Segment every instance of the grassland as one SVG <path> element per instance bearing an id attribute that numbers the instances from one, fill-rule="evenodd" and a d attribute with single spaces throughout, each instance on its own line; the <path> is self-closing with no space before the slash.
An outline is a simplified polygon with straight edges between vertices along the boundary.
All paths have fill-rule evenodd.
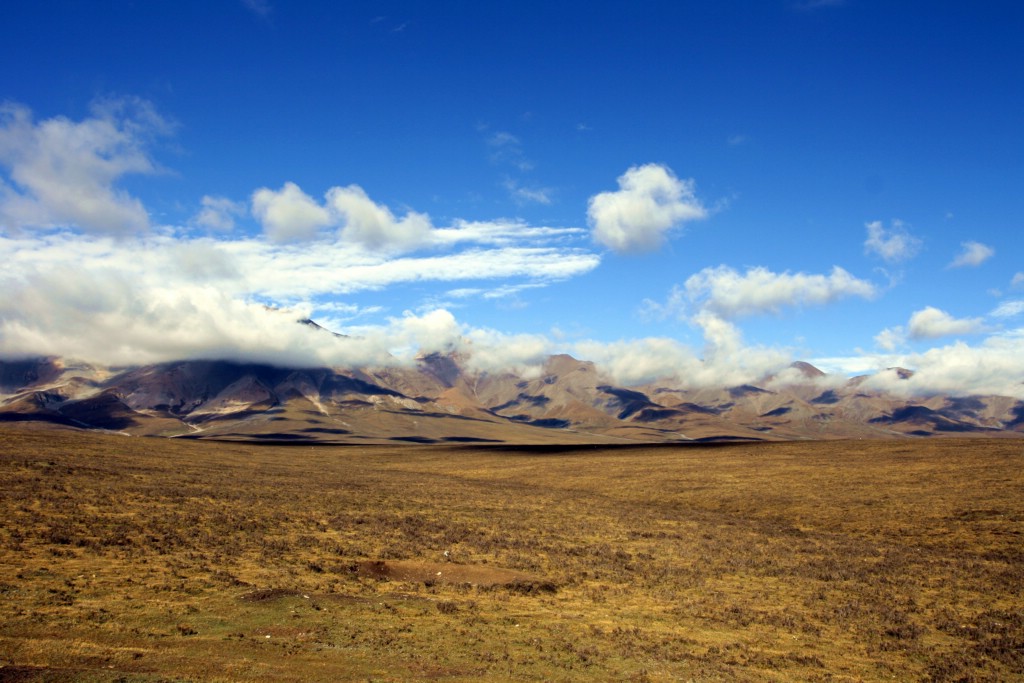
<path id="1" fill-rule="evenodd" d="M 7 427 L 0 436 L 0 679 L 127 681 L 204 680 L 359 680 L 856 681 L 863 680 L 1024 681 L 1024 442 L 1017 440 L 917 440 L 549 450 L 475 447 L 279 447 L 134 438 Z"/>

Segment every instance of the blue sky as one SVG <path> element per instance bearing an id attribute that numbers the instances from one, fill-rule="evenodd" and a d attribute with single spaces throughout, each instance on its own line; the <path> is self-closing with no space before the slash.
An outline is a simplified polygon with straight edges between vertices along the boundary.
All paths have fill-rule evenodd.
<path id="1" fill-rule="evenodd" d="M 424 351 L 458 349 L 481 369 L 533 371 L 546 353 L 565 352 L 597 361 L 625 384 L 672 376 L 692 386 L 746 381 L 800 358 L 847 375 L 901 365 L 920 370 L 917 390 L 1020 392 L 1024 265 L 1019 244 L 1024 182 L 1024 7 L 1014 2 L 887 3 L 864 0 L 766 0 L 762 2 L 416 2 L 60 2 L 41 0 L 6 8 L 0 38 L 0 275 L 7 296 L 0 306 L 0 353 L 11 356 L 42 352 L 115 363 L 209 356 L 357 364 L 400 362 Z M 353 338 L 336 342 L 276 328 L 296 311 Z"/>

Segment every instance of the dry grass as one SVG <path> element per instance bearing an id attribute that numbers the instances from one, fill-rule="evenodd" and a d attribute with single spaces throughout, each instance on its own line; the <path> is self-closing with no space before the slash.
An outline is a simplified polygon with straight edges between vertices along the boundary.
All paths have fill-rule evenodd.
<path id="1" fill-rule="evenodd" d="M 852 681 L 867 680 L 1024 681 L 1024 451 L 1020 440 L 939 440 L 760 444 L 553 451 L 427 447 L 283 447 L 187 442 L 4 428 L 0 437 L 0 679 L 11 680 L 540 680 Z"/>

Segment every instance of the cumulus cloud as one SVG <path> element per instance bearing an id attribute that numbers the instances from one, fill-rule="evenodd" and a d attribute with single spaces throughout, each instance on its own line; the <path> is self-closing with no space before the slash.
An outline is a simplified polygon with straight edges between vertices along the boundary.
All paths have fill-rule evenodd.
<path id="1" fill-rule="evenodd" d="M 955 318 L 948 313 L 934 307 L 929 306 L 921 310 L 914 312 L 911 316 L 907 328 L 909 337 L 916 340 L 977 333 L 983 331 L 984 327 L 982 319 L 978 318 L 967 318 L 959 319 Z"/>
<path id="2" fill-rule="evenodd" d="M 678 311 L 695 308 L 712 312 L 725 318 L 735 318 L 764 313 L 776 313 L 786 306 L 824 305 L 845 297 L 853 296 L 869 299 L 876 295 L 877 289 L 871 282 L 858 278 L 836 265 L 829 274 L 777 273 L 763 267 L 750 268 L 743 274 L 725 265 L 704 269 L 688 278 L 681 288 L 677 286 L 670 297 L 669 308 Z"/>
<path id="3" fill-rule="evenodd" d="M 317 237 L 319 230 L 331 224 L 331 217 L 328 211 L 303 191 L 295 183 L 288 182 L 278 191 L 267 188 L 260 188 L 254 192 L 251 199 L 253 215 L 260 221 L 268 238 L 275 242 L 281 243 L 312 240 Z"/>
<path id="4" fill-rule="evenodd" d="M 426 242 L 433 228 L 428 215 L 410 211 L 401 219 L 397 219 L 389 209 L 372 201 L 363 189 L 356 184 L 345 187 L 332 187 L 326 195 L 328 205 L 339 219 L 342 226 L 341 234 L 343 238 L 371 249 L 392 248 L 401 250 L 412 249 Z"/>
<path id="5" fill-rule="evenodd" d="M 991 247 L 975 241 L 969 241 L 961 243 L 962 251 L 954 258 L 949 267 L 953 268 L 966 267 L 966 266 L 975 267 L 979 266 L 995 254 L 995 250 Z"/>
<path id="6" fill-rule="evenodd" d="M 922 244 L 921 240 L 908 232 L 903 222 L 899 220 L 893 220 L 889 229 L 885 228 L 881 221 L 873 221 L 865 224 L 868 236 L 864 243 L 865 253 L 874 254 L 880 257 L 888 263 L 896 263 L 910 259 L 918 253 Z"/>
<path id="7" fill-rule="evenodd" d="M 626 253 L 653 251 L 661 245 L 670 230 L 687 221 L 706 217 L 707 211 L 694 194 L 694 180 L 679 180 L 668 167 L 657 164 L 630 167 L 618 180 L 619 190 L 600 193 L 591 197 L 588 203 L 588 216 L 595 241 L 617 252 Z"/>
<path id="8" fill-rule="evenodd" d="M 78 122 L 60 116 L 36 122 L 27 106 L 9 103 L 0 105 L 0 166 L 7 176 L 0 176 L 0 227 L 9 230 L 32 228 L 45 229 L 70 227 L 90 232 L 122 236 L 145 231 L 149 226 L 149 217 L 141 202 L 115 185 L 125 175 L 154 173 L 159 169 L 149 155 L 149 148 L 155 137 L 168 132 L 173 126 L 157 114 L 151 104 L 135 97 L 94 101 L 88 117 Z"/>

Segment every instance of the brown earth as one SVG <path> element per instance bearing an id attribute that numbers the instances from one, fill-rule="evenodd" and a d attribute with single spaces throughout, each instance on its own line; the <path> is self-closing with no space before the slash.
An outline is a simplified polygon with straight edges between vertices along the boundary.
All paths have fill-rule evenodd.
<path id="1" fill-rule="evenodd" d="M 613 448 L 588 446 L 480 446 L 284 447 L 126 437 L 5 425 L 0 437 L 0 680 L 174 681 L 480 681 L 1024 681 L 1024 448 L 1021 441 L 973 439 L 803 442 Z"/>
<path id="2" fill-rule="evenodd" d="M 382 580 L 413 582 L 428 585 L 440 584 L 486 588 L 502 587 L 527 592 L 542 590 L 554 592 L 556 588 L 554 584 L 539 577 L 524 572 L 492 567 L 416 561 L 395 561 L 370 560 L 358 562 L 355 567 L 355 572 L 360 576 Z"/>

